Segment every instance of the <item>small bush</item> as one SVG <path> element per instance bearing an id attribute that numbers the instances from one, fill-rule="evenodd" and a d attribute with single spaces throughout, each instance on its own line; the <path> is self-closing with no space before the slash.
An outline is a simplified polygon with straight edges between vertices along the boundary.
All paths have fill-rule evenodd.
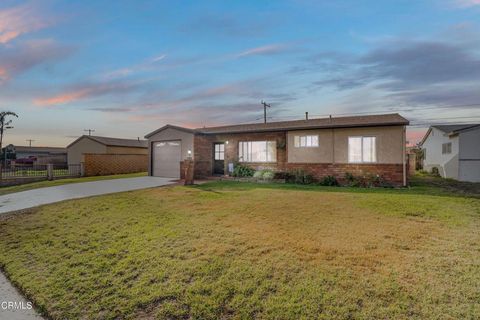
<path id="1" fill-rule="evenodd" d="M 257 179 L 261 179 L 263 175 L 263 171 L 256 171 L 253 175 L 253 177 Z"/>
<path id="2" fill-rule="evenodd" d="M 257 179 L 268 180 L 273 180 L 275 174 L 272 170 L 266 169 L 262 170 L 260 170 L 255 172 L 253 176 L 253 177 Z"/>
<path id="3" fill-rule="evenodd" d="M 300 184 L 310 184 L 314 182 L 313 176 L 302 169 L 296 169 L 290 172 L 289 171 L 287 178 L 287 182 L 291 183 Z"/>
<path id="4" fill-rule="evenodd" d="M 275 176 L 275 173 L 273 171 L 269 170 L 264 170 L 262 178 L 265 180 L 273 180 Z"/>
<path id="5" fill-rule="evenodd" d="M 233 173 L 231 174 L 235 177 L 251 177 L 254 175 L 255 171 L 255 170 L 247 166 L 241 164 L 237 164 L 234 169 Z"/>
<path id="6" fill-rule="evenodd" d="M 432 167 L 431 172 L 432 175 L 438 177 L 440 177 L 439 169 L 436 167 Z"/>
<path id="7" fill-rule="evenodd" d="M 323 186 L 338 186 L 339 184 L 336 178 L 337 177 L 332 176 L 328 175 L 330 176 L 325 176 L 320 182 L 319 184 Z"/>

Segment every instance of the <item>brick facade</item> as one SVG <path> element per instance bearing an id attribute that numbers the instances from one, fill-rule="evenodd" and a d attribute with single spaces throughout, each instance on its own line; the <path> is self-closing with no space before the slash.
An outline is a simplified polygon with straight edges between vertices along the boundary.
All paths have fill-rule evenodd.
<path id="1" fill-rule="evenodd" d="M 378 175 L 386 181 L 395 186 L 403 186 L 403 168 L 402 164 L 360 164 L 326 163 L 322 164 L 318 163 L 287 163 L 286 167 L 286 171 L 297 169 L 303 169 L 307 172 L 313 175 L 315 179 L 319 180 L 328 175 L 335 176 L 340 183 L 344 182 L 345 173 L 350 173 L 356 176 Z"/>
<path id="2" fill-rule="evenodd" d="M 87 153 L 83 155 L 83 159 L 85 171 L 85 176 L 93 176 L 106 175 L 130 173 L 143 172 L 147 171 L 148 161 L 148 155 L 144 154 L 97 154 Z"/>
<path id="3" fill-rule="evenodd" d="M 277 142 L 277 163 L 244 163 L 257 170 L 268 168 L 278 171 L 290 171 L 296 169 L 303 169 L 307 172 L 313 175 L 315 179 L 319 180 L 328 175 L 334 176 L 341 182 L 344 178 L 346 171 L 356 176 L 374 175 L 378 175 L 393 185 L 398 186 L 403 186 L 403 168 L 402 164 L 359 164 L 337 163 L 288 163 L 287 154 L 288 145 L 286 139 L 286 132 L 266 132 L 262 133 L 252 133 L 230 134 L 208 135 L 196 134 L 194 138 L 194 168 L 195 178 L 204 178 L 212 175 L 213 165 L 213 144 L 217 142 L 225 142 L 225 172 L 228 173 L 228 163 L 238 163 L 238 143 L 241 141 L 250 141 L 273 140 Z"/>
<path id="4" fill-rule="evenodd" d="M 266 132 L 264 133 L 252 133 L 230 134 L 206 135 L 196 134 L 194 140 L 195 178 L 201 178 L 211 176 L 213 167 L 213 144 L 217 142 L 225 142 L 225 172 L 228 173 L 228 163 L 238 163 L 238 146 L 240 141 L 260 141 L 267 140 L 271 141 L 275 140 L 277 143 L 277 163 L 244 163 L 255 169 L 270 168 L 279 171 L 284 170 L 286 161 L 287 153 L 286 132 Z"/>

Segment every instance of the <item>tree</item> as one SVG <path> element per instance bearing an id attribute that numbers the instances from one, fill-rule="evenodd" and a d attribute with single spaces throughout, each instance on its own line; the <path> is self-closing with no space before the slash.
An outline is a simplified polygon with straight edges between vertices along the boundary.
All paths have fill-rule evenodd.
<path id="1" fill-rule="evenodd" d="M 7 120 L 8 117 L 17 117 L 18 119 L 18 115 L 16 113 L 9 111 L 4 111 L 0 112 L 0 151 L 2 151 L 3 137 L 4 133 L 7 129 L 11 129 L 14 127 L 10 125 L 12 124 L 13 119 Z M 0 178 L 1 180 L 3 175 L 1 170 L 2 164 L 0 160 Z"/>

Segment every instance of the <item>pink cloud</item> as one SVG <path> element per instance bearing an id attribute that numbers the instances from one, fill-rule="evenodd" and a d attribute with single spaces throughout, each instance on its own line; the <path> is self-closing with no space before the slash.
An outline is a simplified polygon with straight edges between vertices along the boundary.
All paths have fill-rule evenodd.
<path id="1" fill-rule="evenodd" d="M 407 131 L 407 138 L 408 144 L 409 146 L 413 146 L 420 142 L 421 140 L 424 136 L 427 130 L 428 129 L 410 129 L 408 130 Z"/>
<path id="2" fill-rule="evenodd" d="M 78 85 L 69 89 L 65 92 L 49 97 L 45 97 L 34 99 L 33 101 L 35 105 L 43 107 L 53 106 L 71 103 L 81 100 L 98 97 L 110 94 L 125 94 L 139 87 L 142 82 L 112 82 L 110 83 L 90 83 Z"/>
<path id="3" fill-rule="evenodd" d="M 87 96 L 90 92 L 92 90 L 84 89 L 83 90 L 75 91 L 57 95 L 52 97 L 46 98 L 39 98 L 34 100 L 34 104 L 41 106 L 50 106 L 69 103 L 83 98 Z"/>
<path id="4" fill-rule="evenodd" d="M 51 21 L 49 22 L 38 14 L 38 8 L 37 8 L 31 4 L 22 5 L 5 9 L 0 11 L 0 43 L 4 44 L 9 42 L 23 34 L 39 30 L 44 28 L 50 25 Z"/>

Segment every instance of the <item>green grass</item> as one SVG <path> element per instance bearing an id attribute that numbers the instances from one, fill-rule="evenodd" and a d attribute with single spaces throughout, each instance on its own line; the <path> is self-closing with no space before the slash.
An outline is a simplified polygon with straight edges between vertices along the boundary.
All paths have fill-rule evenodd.
<path id="1" fill-rule="evenodd" d="M 0 218 L 0 265 L 12 281 L 50 318 L 119 319 L 361 319 L 478 319 L 480 315 L 480 201 L 473 197 L 445 195 L 441 189 L 374 190 L 253 184 L 229 182 L 216 182 L 194 187 L 157 188 L 64 202 L 35 209 L 25 214 Z"/>
<path id="2" fill-rule="evenodd" d="M 73 183 L 86 182 L 104 180 L 124 178 L 135 177 L 146 176 L 145 172 L 140 173 L 124 174 L 115 175 L 103 176 L 96 176 L 76 178 L 72 178 L 60 179 L 49 181 L 48 180 L 36 182 L 13 186 L 4 187 L 0 187 L 0 195 L 3 195 L 11 193 L 25 191 L 39 188 L 56 186 Z"/>

